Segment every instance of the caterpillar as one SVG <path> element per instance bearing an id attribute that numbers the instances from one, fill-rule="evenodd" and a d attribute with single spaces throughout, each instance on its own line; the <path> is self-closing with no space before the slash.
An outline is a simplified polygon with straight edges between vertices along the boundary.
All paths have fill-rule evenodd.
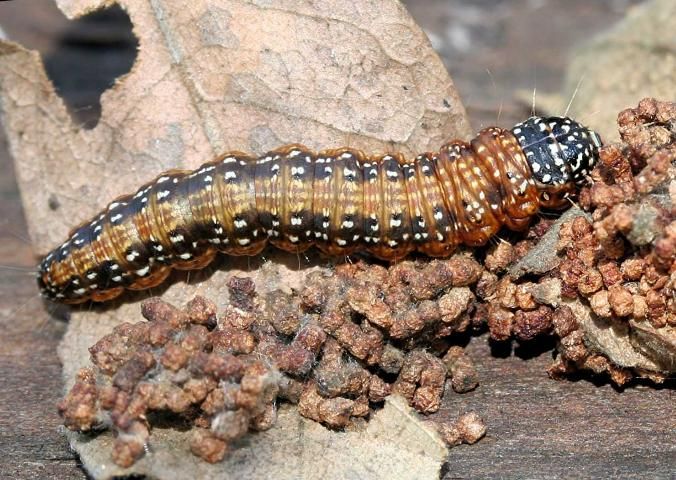
<path id="1" fill-rule="evenodd" d="M 540 208 L 561 208 L 596 163 L 601 142 L 599 135 L 568 117 L 532 117 L 508 130 L 495 127 L 486 128 L 469 142 L 456 140 L 442 146 L 437 153 L 424 153 L 408 161 L 401 155 L 368 156 L 357 149 L 339 148 L 316 153 L 299 144 L 283 146 L 257 158 L 241 152 L 229 152 L 193 171 L 171 170 L 139 188 L 134 194 L 124 195 L 111 202 L 100 214 L 72 230 L 69 239 L 44 257 L 39 266 L 38 281 L 42 296 L 57 302 L 75 304 L 91 300 L 101 302 L 115 298 L 126 289 L 141 290 L 163 283 L 172 269 L 197 269 L 205 267 L 219 251 L 231 255 L 256 255 L 269 243 L 285 251 L 300 252 L 314 245 L 328 255 L 343 255 L 362 250 L 384 260 L 396 260 L 415 250 L 430 256 L 448 256 L 458 245 L 481 246 L 502 227 L 522 231 Z"/>

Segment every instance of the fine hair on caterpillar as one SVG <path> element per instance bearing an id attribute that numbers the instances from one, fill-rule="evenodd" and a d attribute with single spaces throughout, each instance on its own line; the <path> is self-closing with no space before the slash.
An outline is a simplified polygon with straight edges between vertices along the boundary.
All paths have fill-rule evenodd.
<path id="1" fill-rule="evenodd" d="M 436 257 L 450 255 L 459 245 L 482 246 L 502 227 L 522 231 L 541 208 L 561 208 L 596 163 L 601 142 L 597 134 L 568 117 L 532 117 L 508 130 L 489 126 L 468 142 L 456 140 L 442 146 L 438 152 L 423 153 L 410 160 L 400 155 L 368 155 L 356 149 L 342 148 L 313 152 L 299 144 L 286 145 L 258 157 L 230 151 L 192 171 L 171 170 L 140 187 L 137 192 L 114 199 L 99 215 L 75 228 L 64 243 L 45 256 L 40 264 L 38 281 L 42 295 L 58 302 L 74 304 L 89 301 L 107 301 L 120 295 L 125 289 L 142 290 L 161 284 L 173 268 L 186 270 L 204 268 L 220 252 L 230 255 L 258 255 L 268 243 L 289 252 L 301 252 L 312 246 L 331 256 L 363 251 L 384 260 L 396 260 L 413 251 Z"/>

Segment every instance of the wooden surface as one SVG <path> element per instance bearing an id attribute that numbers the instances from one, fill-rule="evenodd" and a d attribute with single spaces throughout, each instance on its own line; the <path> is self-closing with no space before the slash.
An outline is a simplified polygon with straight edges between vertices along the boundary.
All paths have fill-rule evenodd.
<path id="1" fill-rule="evenodd" d="M 488 426 L 488 436 L 476 445 L 453 448 L 445 472 L 445 478 L 550 478 L 573 477 L 676 478 L 676 400 L 672 385 L 660 388 L 638 384 L 621 392 L 604 382 L 598 383 L 587 378 L 561 382 L 550 380 L 544 372 L 551 359 L 552 343 L 514 352 L 491 352 L 484 336 L 472 340 L 469 349 L 480 373 L 481 385 L 476 391 L 462 395 L 448 393 L 439 417 L 453 416 L 469 409 L 479 412 Z M 577 38 L 583 38 L 618 19 L 625 2 L 601 1 L 591 7 L 581 0 L 562 2 L 472 2 L 420 0 L 410 3 L 412 12 L 432 35 L 468 105 L 475 127 L 495 121 L 501 97 L 504 103 L 501 123 L 506 125 L 527 113 L 508 93 L 516 89 L 554 89 L 559 86 L 566 53 Z M 59 431 L 55 405 L 61 396 L 61 379 L 56 347 L 66 327 L 65 320 L 49 318 L 44 304 L 38 299 L 33 277 L 25 272 L 0 269 L 0 408 L 0 478 L 86 478 Z M 45 53 L 51 74 L 83 125 L 96 119 L 97 107 L 87 108 L 110 81 L 128 65 L 133 47 L 126 24 L 113 14 L 112 28 L 104 30 L 72 25 L 57 12 L 29 2 L 1 2 L 0 25 L 13 38 Z M 32 268 L 35 260 L 28 242 L 9 154 L 4 139 L 0 140 L 0 214 L 2 221 L 0 264 Z M 73 67 L 81 59 L 96 60 L 107 50 L 108 68 L 88 64 L 89 72 L 105 71 L 101 75 L 74 73 Z M 538 53 L 528 60 L 533 41 L 525 33 L 529 28 L 539 38 Z M 82 48 L 78 43 L 93 36 L 101 49 Z M 489 68 L 498 87 L 489 94 L 493 81 L 485 68 Z M 584 8 L 583 21 L 574 13 Z M 453 12 L 464 8 L 462 15 Z"/>

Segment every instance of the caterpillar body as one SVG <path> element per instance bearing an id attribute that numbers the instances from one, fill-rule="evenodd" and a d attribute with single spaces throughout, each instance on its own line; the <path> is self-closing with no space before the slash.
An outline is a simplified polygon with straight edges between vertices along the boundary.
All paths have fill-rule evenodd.
<path id="1" fill-rule="evenodd" d="M 101 302 L 117 297 L 126 289 L 137 290 L 153 287 L 163 282 L 172 269 L 197 269 L 206 266 L 218 252 L 234 255 L 256 255 L 269 243 L 285 251 L 300 252 L 313 245 L 329 255 L 343 255 L 364 250 L 379 258 L 390 260 L 400 258 L 415 250 L 431 256 L 448 256 L 458 245 L 481 246 L 503 226 L 521 231 L 540 208 L 560 208 L 597 161 L 601 140 L 596 133 L 567 117 L 532 117 L 508 130 L 492 127 L 484 129 L 471 142 L 452 141 L 435 153 L 425 153 L 408 162 L 400 155 L 368 156 L 356 149 L 343 148 L 314 152 L 298 144 L 284 146 L 257 158 L 238 152 L 229 152 L 193 171 L 172 170 L 164 173 L 132 194 L 117 198 L 98 215 L 74 229 L 64 243 L 44 257 L 39 267 L 38 282 L 42 295 L 54 301 L 73 304 L 91 300 Z"/>

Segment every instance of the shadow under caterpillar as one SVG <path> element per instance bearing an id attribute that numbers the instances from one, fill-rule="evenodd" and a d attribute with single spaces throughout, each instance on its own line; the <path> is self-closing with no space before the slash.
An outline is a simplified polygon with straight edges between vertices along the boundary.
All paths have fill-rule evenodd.
<path id="1" fill-rule="evenodd" d="M 172 269 L 196 269 L 206 267 L 218 252 L 234 255 L 258 255 L 268 242 L 283 250 L 299 253 L 313 245 L 329 255 L 343 255 L 362 250 L 382 259 L 395 260 L 415 250 L 431 256 L 449 256 L 458 245 L 481 246 L 503 226 L 522 231 L 540 208 L 560 208 L 597 161 L 601 140 L 596 133 L 567 117 L 532 117 L 508 130 L 492 127 L 484 129 L 469 143 L 457 140 L 442 146 L 438 153 L 425 153 L 408 162 L 402 155 L 368 156 L 357 149 L 345 148 L 313 152 L 301 145 L 286 145 L 257 158 L 238 152 L 229 152 L 193 171 L 171 170 L 139 188 L 136 193 L 117 198 L 98 215 L 73 230 L 66 241 L 40 262 L 38 281 L 42 295 L 54 301 L 73 304 L 91 300 L 101 302 L 115 298 L 126 289 L 139 290 L 162 284 Z"/>

